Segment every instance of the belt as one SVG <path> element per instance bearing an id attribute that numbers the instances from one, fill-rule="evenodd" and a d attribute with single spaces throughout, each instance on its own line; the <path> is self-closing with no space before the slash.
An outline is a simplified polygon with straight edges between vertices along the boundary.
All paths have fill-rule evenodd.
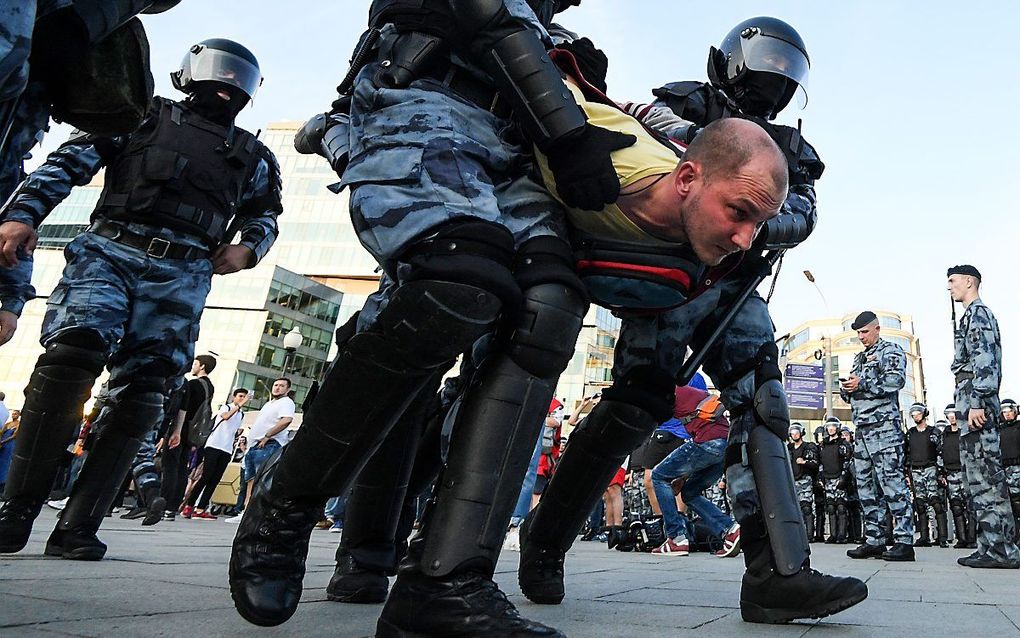
<path id="1" fill-rule="evenodd" d="M 462 68 L 450 63 L 444 69 L 441 65 L 438 69 L 425 71 L 422 75 L 436 81 L 453 92 L 458 96 L 473 104 L 502 118 L 508 118 L 511 114 L 511 107 L 507 100 L 503 99 L 498 90 L 487 83 L 481 81 Z"/>
<path id="2" fill-rule="evenodd" d="M 920 470 L 925 469 L 936 466 L 936 463 L 932 462 L 933 463 L 921 464 L 917 465 L 909 464 L 910 469 L 915 470 Z"/>
<path id="3" fill-rule="evenodd" d="M 965 372 L 960 372 L 956 373 L 955 378 L 955 383 L 959 384 L 962 381 L 969 380 L 973 380 L 974 376 L 973 372 L 963 371 Z"/>
<path id="4" fill-rule="evenodd" d="M 88 228 L 88 232 L 110 239 L 118 243 L 143 251 L 147 256 L 159 259 L 195 259 L 206 258 L 210 255 L 207 249 L 178 244 L 159 237 L 151 237 L 132 232 L 119 225 L 101 221 L 96 221 Z"/>

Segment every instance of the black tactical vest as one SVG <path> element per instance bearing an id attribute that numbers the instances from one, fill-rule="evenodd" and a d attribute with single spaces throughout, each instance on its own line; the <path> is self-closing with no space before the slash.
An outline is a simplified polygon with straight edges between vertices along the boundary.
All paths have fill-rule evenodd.
<path id="1" fill-rule="evenodd" d="M 1020 465 L 1020 421 L 1014 421 L 1000 428 L 1000 447 L 1003 466 L 1011 466 Z"/>
<path id="2" fill-rule="evenodd" d="M 821 446 L 821 459 L 823 475 L 827 478 L 838 478 L 843 472 L 843 466 L 844 460 L 841 453 L 843 446 L 842 440 L 825 440 Z"/>
<path id="3" fill-rule="evenodd" d="M 931 436 L 931 432 L 927 427 L 923 432 L 918 430 L 915 426 L 908 431 L 908 440 L 910 451 L 910 455 L 908 459 L 908 465 L 912 468 L 918 469 L 935 465 L 937 456 L 937 449 L 934 441 Z"/>
<path id="4" fill-rule="evenodd" d="M 138 130 L 131 134 L 125 147 L 107 166 L 104 188 L 92 218 L 142 223 L 169 228 L 201 239 L 212 248 L 220 244 L 259 156 L 259 144 L 253 135 L 241 129 L 225 127 L 205 119 L 179 103 L 158 96 L 153 103 L 159 114 L 148 118 Z"/>
<path id="5" fill-rule="evenodd" d="M 962 469 L 960 453 L 960 430 L 954 431 L 947 427 L 943 433 L 943 442 L 942 453 L 944 466 L 947 471 L 959 471 Z"/>
<path id="6" fill-rule="evenodd" d="M 808 468 L 804 465 L 795 463 L 797 459 L 806 457 L 809 450 L 809 444 L 805 442 L 798 448 L 792 443 L 788 444 L 789 455 L 791 462 L 792 470 L 795 481 L 809 474 Z"/>
<path id="7" fill-rule="evenodd" d="M 692 81 L 682 81 L 668 84 L 652 91 L 654 96 L 664 101 L 669 108 L 678 116 L 699 126 L 705 126 L 710 123 L 723 118 L 732 116 L 738 113 L 734 104 L 718 89 L 707 83 Z"/>

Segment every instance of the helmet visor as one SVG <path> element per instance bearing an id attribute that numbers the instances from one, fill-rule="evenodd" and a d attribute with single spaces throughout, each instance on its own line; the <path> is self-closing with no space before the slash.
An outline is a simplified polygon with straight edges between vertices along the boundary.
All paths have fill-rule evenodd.
<path id="1" fill-rule="evenodd" d="M 258 67 L 245 59 L 225 51 L 204 47 L 200 52 L 191 55 L 191 81 L 216 81 L 237 87 L 250 97 L 254 96 L 262 81 L 262 77 Z"/>
<path id="2" fill-rule="evenodd" d="M 806 91 L 810 62 L 803 52 L 795 46 L 783 40 L 762 34 L 758 37 L 740 38 L 740 44 L 745 64 L 748 70 L 779 74 L 797 83 L 798 87 L 795 94 L 799 108 L 805 108 L 808 99 Z"/>

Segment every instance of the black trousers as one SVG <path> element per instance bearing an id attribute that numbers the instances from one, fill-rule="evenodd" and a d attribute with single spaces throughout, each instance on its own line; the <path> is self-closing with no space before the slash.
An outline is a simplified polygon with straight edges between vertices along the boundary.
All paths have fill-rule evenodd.
<path id="1" fill-rule="evenodd" d="M 201 477 L 192 490 L 188 499 L 188 505 L 193 506 L 203 510 L 207 508 L 214 492 L 230 461 L 231 455 L 227 452 L 207 447 L 204 450 L 203 468 Z"/>
<path id="2" fill-rule="evenodd" d="M 185 450 L 183 443 L 172 449 L 163 448 L 162 457 L 162 477 L 161 494 L 166 500 L 166 511 L 175 512 L 179 509 L 187 483 L 189 450 Z"/>

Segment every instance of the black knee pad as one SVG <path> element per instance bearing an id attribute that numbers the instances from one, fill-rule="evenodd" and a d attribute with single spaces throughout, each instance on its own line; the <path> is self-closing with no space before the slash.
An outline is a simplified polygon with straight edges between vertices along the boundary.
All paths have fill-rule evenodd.
<path id="1" fill-rule="evenodd" d="M 158 424 L 163 415 L 164 395 L 160 392 L 153 392 L 137 392 L 130 394 L 121 394 L 111 412 L 108 424 L 103 429 L 114 429 L 126 436 L 133 439 L 140 439 Z"/>
<path id="2" fill-rule="evenodd" d="M 401 255 L 400 260 L 411 265 L 410 273 L 404 278 L 405 282 L 424 280 L 452 282 L 471 285 L 493 294 L 501 300 L 506 308 L 516 308 L 520 303 L 521 291 L 511 272 L 514 253 L 514 242 L 512 234 L 505 228 L 494 223 L 477 220 L 458 220 L 442 225 L 429 235 L 417 240 Z"/>
<path id="3" fill-rule="evenodd" d="M 347 348 L 352 351 L 362 350 L 380 365 L 395 370 L 405 370 L 409 367 L 420 370 L 429 370 L 447 364 L 469 348 L 478 338 L 491 331 L 500 315 L 502 304 L 499 297 L 487 290 L 470 284 L 433 280 L 416 280 L 401 285 L 394 294 L 375 322 L 375 330 L 357 334 L 348 341 Z"/>
<path id="4" fill-rule="evenodd" d="M 549 283 L 534 286 L 525 290 L 523 306 L 512 323 L 513 327 L 509 337 L 510 343 L 509 355 L 514 362 L 527 372 L 539 378 L 549 379 L 558 377 L 565 369 L 573 355 L 577 336 L 582 326 L 588 305 L 585 299 L 574 290 L 559 283 Z"/>
<path id="5" fill-rule="evenodd" d="M 933 509 L 936 514 L 941 514 L 945 512 L 945 508 L 944 503 L 941 499 L 934 499 L 930 501 L 930 503 Z"/>
<path id="6" fill-rule="evenodd" d="M 614 382 L 612 386 L 603 392 L 603 398 L 636 406 L 646 411 L 661 423 L 672 417 L 675 400 L 675 382 L 672 376 L 661 368 L 651 365 L 643 365 L 632 368 Z"/>
<path id="7" fill-rule="evenodd" d="M 663 420 L 652 415 L 647 411 L 636 405 L 606 397 L 604 392 L 604 398 L 592 411 L 587 420 L 571 434 L 571 446 L 584 447 L 592 457 L 617 457 L 621 460 L 647 440 L 651 433 Z"/>
<path id="8" fill-rule="evenodd" d="M 73 329 L 60 334 L 49 342 L 43 355 L 39 357 L 37 367 L 50 366 L 63 366 L 85 370 L 94 376 L 98 376 L 102 371 L 106 362 L 108 346 L 98 333 L 92 330 L 80 329 Z"/>

